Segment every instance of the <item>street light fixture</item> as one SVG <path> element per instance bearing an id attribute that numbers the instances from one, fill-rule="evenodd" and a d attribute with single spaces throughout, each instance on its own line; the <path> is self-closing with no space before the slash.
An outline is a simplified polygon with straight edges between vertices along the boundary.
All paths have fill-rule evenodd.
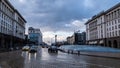
<path id="1" fill-rule="evenodd" d="M 55 45 L 57 42 L 57 35 L 55 35 Z"/>

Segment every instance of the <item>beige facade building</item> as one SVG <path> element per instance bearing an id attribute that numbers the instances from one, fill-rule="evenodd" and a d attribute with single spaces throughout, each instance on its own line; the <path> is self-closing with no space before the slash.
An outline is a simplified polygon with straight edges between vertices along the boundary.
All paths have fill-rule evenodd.
<path id="1" fill-rule="evenodd" d="M 67 43 L 71 45 L 73 45 L 75 41 L 75 38 L 73 34 L 72 36 L 68 37 L 67 38 Z"/>
<path id="2" fill-rule="evenodd" d="M 11 4 L 8 0 L 0 0 L 0 47 L 7 48 L 12 47 L 16 45 L 20 45 L 23 44 L 25 37 L 25 27 L 26 21 L 21 15 Z"/>
<path id="3" fill-rule="evenodd" d="M 116 5 L 106 11 L 103 11 L 98 14 L 94 16 L 89 20 L 86 22 L 86 31 L 87 33 L 86 32 L 87 39 L 86 37 L 87 43 L 88 44 L 92 44 L 110 47 L 116 48 L 120 48 L 120 3 Z"/>

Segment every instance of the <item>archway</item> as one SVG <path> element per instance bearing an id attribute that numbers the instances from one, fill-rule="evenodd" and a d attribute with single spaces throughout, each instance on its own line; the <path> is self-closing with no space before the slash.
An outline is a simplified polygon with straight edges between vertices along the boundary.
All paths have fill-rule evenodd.
<path id="1" fill-rule="evenodd" d="M 112 47 L 112 45 L 111 41 L 108 41 L 108 46 L 111 47 Z"/>
<path id="2" fill-rule="evenodd" d="M 113 44 L 114 46 L 114 48 L 118 48 L 117 40 L 114 40 Z"/>

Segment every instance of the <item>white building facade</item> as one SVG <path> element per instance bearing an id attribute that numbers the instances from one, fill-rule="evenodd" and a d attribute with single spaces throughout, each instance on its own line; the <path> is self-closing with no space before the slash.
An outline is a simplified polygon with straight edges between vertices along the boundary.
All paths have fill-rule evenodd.
<path id="1" fill-rule="evenodd" d="M 8 48 L 12 46 L 18 45 L 22 45 L 20 44 L 23 43 L 25 38 L 25 27 L 26 21 L 21 15 L 11 4 L 8 0 L 0 0 L 0 47 L 4 47 Z"/>
<path id="2" fill-rule="evenodd" d="M 86 36 L 87 44 L 92 44 L 110 47 L 116 48 L 120 48 L 120 3 L 116 5 L 106 11 L 104 11 L 92 17 L 92 19 L 88 20 L 86 23 L 86 33 L 87 31 Z"/>

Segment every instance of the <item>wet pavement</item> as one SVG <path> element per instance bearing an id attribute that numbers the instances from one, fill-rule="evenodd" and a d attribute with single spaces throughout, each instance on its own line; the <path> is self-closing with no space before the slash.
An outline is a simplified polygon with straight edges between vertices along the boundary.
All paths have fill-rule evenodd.
<path id="1" fill-rule="evenodd" d="M 22 52 L 19 50 L 15 51 L 5 52 L 0 53 L 0 68 L 24 68 L 24 62 L 23 64 L 24 60 L 24 59 L 21 55 Z"/>
<path id="2" fill-rule="evenodd" d="M 120 68 L 120 59 L 105 58 L 101 57 L 88 56 L 80 55 L 68 54 L 60 52 L 56 53 L 58 54 L 54 53 L 48 53 L 47 49 L 45 48 L 43 49 L 39 48 L 38 52 L 34 54 L 33 54 L 26 52 L 22 52 L 22 56 L 25 58 L 24 63 L 24 68 Z"/>

